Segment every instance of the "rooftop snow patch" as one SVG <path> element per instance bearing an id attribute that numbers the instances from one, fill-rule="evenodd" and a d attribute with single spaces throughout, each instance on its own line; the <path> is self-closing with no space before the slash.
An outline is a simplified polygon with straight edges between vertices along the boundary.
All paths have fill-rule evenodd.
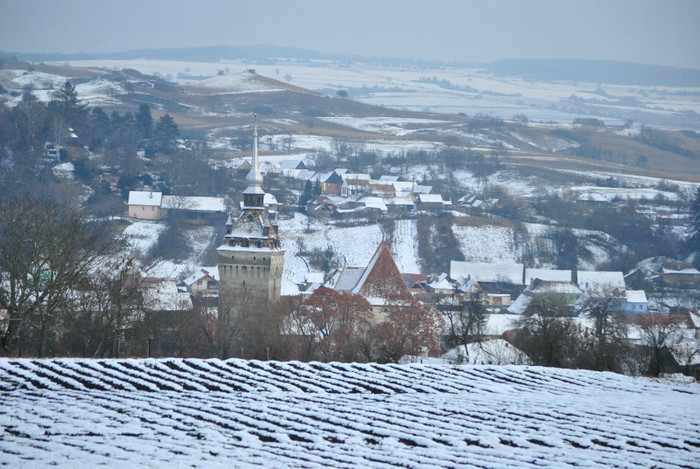
<path id="1" fill-rule="evenodd" d="M 155 206 L 160 207 L 162 200 L 162 192 L 144 191 L 129 191 L 128 205 L 134 205 Z"/>
<path id="2" fill-rule="evenodd" d="M 487 263 L 473 262 L 451 261 L 450 266 L 450 277 L 456 279 L 460 277 L 467 278 L 472 278 L 480 282 L 505 282 L 518 285 L 523 285 L 523 271 L 524 265 L 517 263 Z"/>
<path id="3" fill-rule="evenodd" d="M 434 467 L 473 467 L 476 462 L 485 467 L 697 467 L 699 463 L 700 428 L 696 424 L 696 409 L 700 396 L 700 386 L 683 381 L 658 381 L 599 372 L 523 366 L 381 365 L 377 364 L 272 362 L 234 360 L 168 359 L 115 360 L 59 359 L 50 360 L 0 359 L 0 389 L 2 393 L 0 459 L 9 466 L 141 466 L 146 459 L 150 465 L 166 467 L 230 467 L 234 460 L 237 467 Z"/>

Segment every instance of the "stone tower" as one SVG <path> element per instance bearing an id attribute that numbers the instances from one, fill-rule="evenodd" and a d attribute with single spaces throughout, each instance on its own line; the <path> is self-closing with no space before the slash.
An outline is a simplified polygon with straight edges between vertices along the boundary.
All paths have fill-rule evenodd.
<path id="1" fill-rule="evenodd" d="M 229 220 L 223 244 L 218 248 L 218 265 L 220 277 L 220 314 L 222 308 L 231 308 L 233 305 L 254 302 L 258 304 L 271 303 L 279 301 L 281 290 L 281 279 L 284 266 L 284 252 L 279 241 L 277 226 L 272 224 L 263 203 L 264 193 L 261 187 L 263 179 L 258 167 L 258 137 L 256 120 L 254 134 L 252 167 L 246 178 L 248 185 L 243 193 L 244 199 L 242 210 L 235 222 Z"/>

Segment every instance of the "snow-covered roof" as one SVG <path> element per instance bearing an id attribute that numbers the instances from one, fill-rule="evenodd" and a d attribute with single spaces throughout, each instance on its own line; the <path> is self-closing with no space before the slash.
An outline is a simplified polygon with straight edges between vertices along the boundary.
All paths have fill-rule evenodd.
<path id="1" fill-rule="evenodd" d="M 578 271 L 577 276 L 579 286 L 583 291 L 598 290 L 615 290 L 624 291 L 626 287 L 625 286 L 624 277 L 621 271 Z"/>
<path id="2" fill-rule="evenodd" d="M 162 192 L 144 191 L 130 191 L 127 205 L 151 206 L 155 206 L 160 207 L 162 200 Z"/>
<path id="3" fill-rule="evenodd" d="M 432 190 L 432 186 L 414 184 L 412 187 L 412 192 L 418 194 L 429 194 Z"/>
<path id="4" fill-rule="evenodd" d="M 315 177 L 316 173 L 314 171 L 303 169 L 299 170 L 290 170 L 294 172 L 294 176 L 297 180 L 308 181 L 306 180 L 311 181 L 316 179 Z"/>
<path id="5" fill-rule="evenodd" d="M 506 310 L 510 313 L 514 315 L 521 315 L 525 312 L 532 301 L 532 297 L 523 293 L 521 293 L 516 299 Z"/>
<path id="6" fill-rule="evenodd" d="M 226 212 L 225 199 L 217 197 L 189 196 L 175 196 L 167 195 L 162 197 L 162 208 L 172 210 L 178 210 L 204 212 Z"/>
<path id="7" fill-rule="evenodd" d="M 394 206 L 414 206 L 415 204 L 412 198 L 410 197 L 392 197 L 390 198 L 385 200 L 385 204 L 387 205 Z"/>
<path id="8" fill-rule="evenodd" d="M 363 180 L 368 182 L 371 180 L 371 176 L 369 174 L 363 173 L 351 173 L 347 172 L 342 174 L 341 175 L 343 181 L 353 180 L 355 181 L 359 180 Z"/>
<path id="9" fill-rule="evenodd" d="M 581 295 L 582 293 L 581 289 L 570 281 L 536 281 L 532 290 L 535 293 L 557 293 L 567 295 Z"/>
<path id="10" fill-rule="evenodd" d="M 295 159 L 291 160 L 284 160 L 278 163 L 283 170 L 292 169 L 297 169 L 298 166 L 303 164 L 303 160 L 299 159 Z"/>
<path id="11" fill-rule="evenodd" d="M 443 202 L 442 195 L 440 194 L 433 194 L 419 193 L 418 198 L 419 202 L 424 203 L 437 203 L 442 204 Z"/>
<path id="12" fill-rule="evenodd" d="M 545 281 L 568 282 L 572 281 L 572 270 L 557 270 L 545 269 L 525 268 L 525 284 L 530 285 L 532 281 L 538 278 Z"/>
<path id="13" fill-rule="evenodd" d="M 446 278 L 442 278 L 442 279 L 435 281 L 428 285 L 435 290 L 454 290 L 455 288 L 453 284 L 449 282 Z"/>
<path id="14" fill-rule="evenodd" d="M 644 290 L 626 290 L 626 299 L 628 303 L 647 303 L 647 298 Z"/>
<path id="15" fill-rule="evenodd" d="M 219 271 L 217 266 L 213 267 L 203 267 L 199 269 L 193 274 L 184 279 L 183 283 L 189 287 L 203 278 L 207 276 L 211 276 L 214 280 L 219 281 Z"/>
<path id="16" fill-rule="evenodd" d="M 380 197 L 366 196 L 359 199 L 358 202 L 364 204 L 366 208 L 371 208 L 378 209 L 383 212 L 389 211 L 384 201 L 385 200 Z"/>
<path id="17" fill-rule="evenodd" d="M 299 288 L 297 284 L 292 281 L 288 279 L 282 278 L 281 283 L 281 291 L 280 296 L 296 296 L 301 293 Z"/>
<path id="18" fill-rule="evenodd" d="M 691 265 L 683 268 L 671 268 L 664 266 L 662 271 L 664 274 L 685 275 L 700 275 L 700 271 Z"/>
<path id="19" fill-rule="evenodd" d="M 322 272 L 308 272 L 305 276 L 305 282 L 313 284 L 314 283 L 318 283 L 322 284 L 324 281 L 324 273 Z"/>
<path id="20" fill-rule="evenodd" d="M 365 271 L 365 267 L 346 267 L 341 271 L 340 275 L 335 283 L 334 288 L 337 290 L 352 291 L 358 283 L 362 277 Z"/>
<path id="21" fill-rule="evenodd" d="M 265 193 L 263 199 L 263 204 L 266 206 L 272 205 L 276 205 L 279 203 L 274 195 L 269 193 Z"/>
<path id="22" fill-rule="evenodd" d="M 393 182 L 397 182 L 399 178 L 399 176 L 386 175 L 382 175 L 381 177 L 380 175 L 379 181 Z"/>
<path id="23" fill-rule="evenodd" d="M 492 263 L 451 261 L 450 266 L 450 278 L 457 278 L 461 277 L 466 278 L 470 277 L 480 282 L 504 282 L 519 285 L 523 285 L 523 264 L 515 263 Z"/>

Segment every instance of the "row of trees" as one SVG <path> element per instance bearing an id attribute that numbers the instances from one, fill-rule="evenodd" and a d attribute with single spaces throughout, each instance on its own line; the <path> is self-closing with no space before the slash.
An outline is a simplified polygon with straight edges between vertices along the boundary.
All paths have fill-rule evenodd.
<path id="1" fill-rule="evenodd" d="M 436 355 L 440 350 L 439 339 L 444 326 L 442 317 L 416 300 L 412 295 L 390 298 L 379 313 L 373 309 L 364 297 L 350 292 L 321 287 L 309 297 L 287 297 L 280 304 L 270 305 L 263 301 L 242 297 L 228 303 L 232 306 L 220 312 L 218 327 L 221 334 L 217 339 L 217 353 L 221 358 L 234 357 L 279 360 L 365 362 L 396 362 L 405 355 L 417 355 L 427 350 Z"/>
<path id="2" fill-rule="evenodd" d="M 81 103 L 75 87 L 69 80 L 54 92 L 48 104 L 41 103 L 32 92 L 31 88 L 25 89 L 19 104 L 11 109 L 3 107 L 0 113 L 0 126 L 3 145 L 15 153 L 41 154 L 45 142 L 50 141 L 61 147 L 65 142 L 69 128 L 73 130 L 82 145 L 87 145 L 94 150 L 103 148 L 116 149 L 122 147 L 148 149 L 152 152 L 172 153 L 179 134 L 179 128 L 170 115 L 164 114 L 155 123 L 149 106 L 142 102 L 136 114 L 127 113 L 122 115 L 114 110 L 110 116 L 100 107 L 89 109 Z"/>
<path id="3" fill-rule="evenodd" d="M 690 341 L 684 341 L 682 318 L 676 316 L 643 314 L 632 316 L 619 312 L 620 299 L 611 293 L 592 296 L 577 307 L 572 306 L 571 299 L 564 294 L 554 292 L 533 295 L 523 315 L 512 322 L 508 340 L 525 353 L 534 365 L 608 371 L 636 375 L 642 374 L 657 376 L 662 372 L 672 368 L 669 348 L 678 347 L 676 359 L 684 367 L 700 354 L 700 349 Z M 446 346 L 463 346 L 466 352 L 468 344 L 479 343 L 483 340 L 488 313 L 484 303 L 483 291 L 477 288 L 466 294 L 439 297 L 435 306 L 446 316 L 448 333 Z"/>

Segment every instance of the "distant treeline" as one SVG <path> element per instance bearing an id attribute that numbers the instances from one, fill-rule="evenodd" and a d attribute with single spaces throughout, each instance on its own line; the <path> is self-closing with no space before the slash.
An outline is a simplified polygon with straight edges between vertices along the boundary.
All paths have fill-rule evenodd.
<path id="1" fill-rule="evenodd" d="M 528 80 L 553 81 L 557 80 L 626 85 L 657 86 L 700 86 L 700 69 L 687 69 L 663 66 L 642 64 L 619 61 L 556 59 L 504 59 L 486 65 L 486 68 L 498 76 L 518 76 Z"/>

